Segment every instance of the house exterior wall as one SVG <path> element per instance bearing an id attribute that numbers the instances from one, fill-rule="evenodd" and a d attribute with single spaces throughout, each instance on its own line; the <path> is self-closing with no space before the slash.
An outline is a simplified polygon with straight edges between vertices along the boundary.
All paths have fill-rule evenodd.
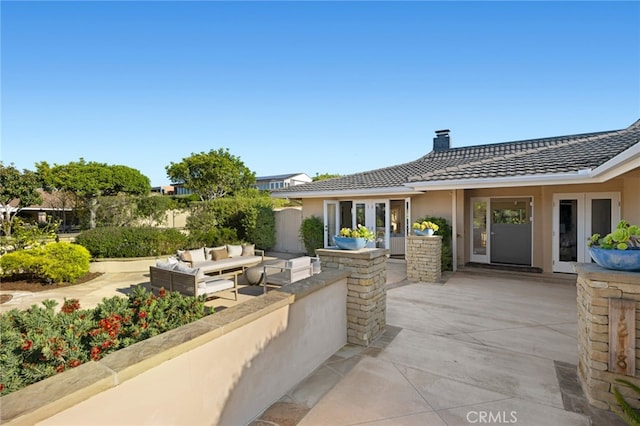
<path id="1" fill-rule="evenodd" d="M 552 255 L 553 251 L 553 194 L 570 193 L 619 192 L 621 202 L 620 217 L 635 225 L 640 223 L 640 169 L 636 169 L 603 183 L 563 185 L 546 185 L 514 187 L 432 191 L 413 195 L 411 199 L 411 221 L 426 216 L 444 217 L 453 224 L 455 214 L 456 246 L 456 259 L 459 266 L 470 261 L 469 239 L 471 234 L 470 203 L 471 198 L 480 197 L 490 198 L 507 197 L 521 198 L 532 197 L 533 201 L 532 246 L 532 267 L 541 268 L 546 274 L 553 271 Z M 302 217 L 313 216 L 323 217 L 323 198 L 304 199 Z M 375 198 L 401 199 L 406 197 L 392 195 L 386 196 L 380 195 L 376 197 L 334 197 L 325 199 L 342 200 Z M 457 202 L 454 208 L 452 201 L 455 196 Z"/>

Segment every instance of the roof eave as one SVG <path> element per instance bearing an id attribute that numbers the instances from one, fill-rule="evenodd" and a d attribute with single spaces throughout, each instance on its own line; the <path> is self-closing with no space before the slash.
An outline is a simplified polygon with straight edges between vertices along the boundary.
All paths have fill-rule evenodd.
<path id="1" fill-rule="evenodd" d="M 297 199 L 310 198 L 345 197 L 370 196 L 374 195 L 378 196 L 383 195 L 414 195 L 419 191 L 403 186 L 398 187 L 389 187 L 364 189 L 342 190 L 309 191 L 303 191 L 299 192 L 291 191 L 277 193 L 272 191 L 271 196 L 275 198 L 293 198 Z"/>
<path id="2" fill-rule="evenodd" d="M 606 181 L 632 170 L 640 167 L 640 139 L 631 147 L 594 169 L 591 173 L 591 175 L 601 181 Z"/>
<path id="3" fill-rule="evenodd" d="M 438 190 L 471 189 L 509 187 L 530 186 L 589 183 L 595 181 L 591 176 L 591 170 L 578 171 L 580 172 L 557 174 L 533 175 L 513 176 L 489 178 L 460 179 L 440 181 L 427 181 L 406 183 L 406 185 L 420 191 Z"/>

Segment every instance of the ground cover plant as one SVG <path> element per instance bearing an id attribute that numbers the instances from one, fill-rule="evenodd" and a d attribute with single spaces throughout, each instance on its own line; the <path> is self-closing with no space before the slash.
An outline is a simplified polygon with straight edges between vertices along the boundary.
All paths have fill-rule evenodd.
<path id="1" fill-rule="evenodd" d="M 77 299 L 66 299 L 60 310 L 56 312 L 57 301 L 49 300 L 22 311 L 15 309 L 0 315 L 0 395 L 11 393 L 29 385 L 87 362 L 99 360 L 109 353 L 199 319 L 212 312 L 204 304 L 204 298 L 185 297 L 178 293 L 161 290 L 157 297 L 140 285 L 126 298 L 116 296 L 106 299 L 93 309 L 81 309 Z"/>

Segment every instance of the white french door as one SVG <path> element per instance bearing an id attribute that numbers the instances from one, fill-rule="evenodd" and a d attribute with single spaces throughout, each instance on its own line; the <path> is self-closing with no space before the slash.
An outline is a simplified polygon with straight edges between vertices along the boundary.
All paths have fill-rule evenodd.
<path id="1" fill-rule="evenodd" d="M 352 219 L 352 228 L 358 225 L 362 225 L 366 227 L 375 234 L 376 238 L 374 242 L 368 243 L 367 247 L 390 248 L 389 232 L 390 226 L 390 206 L 389 200 L 358 200 L 353 202 Z"/>
<path id="2" fill-rule="evenodd" d="M 324 247 L 330 247 L 335 246 L 333 236 L 337 235 L 342 227 L 356 228 L 359 224 L 365 226 L 376 235 L 376 240 L 366 245 L 369 247 L 386 248 L 390 247 L 390 200 L 356 200 L 352 201 L 324 200 L 323 206 L 324 216 Z"/>
<path id="3" fill-rule="evenodd" d="M 569 193 L 565 194 L 553 194 L 553 236 L 552 240 L 553 272 L 575 273 L 572 265 L 577 262 L 583 263 L 591 261 L 586 244 L 589 237 L 594 233 L 605 235 L 615 228 L 620 219 L 620 198 L 619 193 Z"/>

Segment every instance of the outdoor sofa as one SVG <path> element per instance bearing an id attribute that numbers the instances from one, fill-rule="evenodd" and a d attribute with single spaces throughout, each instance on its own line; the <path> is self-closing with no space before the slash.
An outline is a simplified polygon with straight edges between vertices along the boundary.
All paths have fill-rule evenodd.
<path id="1" fill-rule="evenodd" d="M 226 290 L 233 289 L 234 298 L 237 302 L 238 283 L 237 272 L 212 276 L 202 273 L 199 268 L 191 268 L 179 262 L 175 263 L 165 262 L 157 262 L 156 266 L 150 266 L 150 279 L 151 289 L 154 294 L 158 294 L 160 289 L 163 288 L 167 291 L 175 291 L 186 296 L 205 296 L 208 298 L 219 292 Z"/>
<path id="2" fill-rule="evenodd" d="M 248 267 L 256 265 L 264 261 L 264 250 L 255 249 L 255 245 L 251 244 L 236 245 L 228 244 L 227 245 L 215 247 L 206 247 L 190 250 L 182 250 L 177 253 L 178 260 L 186 263 L 190 268 L 199 268 L 202 273 L 207 274 L 220 274 L 225 272 L 239 269 L 243 271 Z"/>

